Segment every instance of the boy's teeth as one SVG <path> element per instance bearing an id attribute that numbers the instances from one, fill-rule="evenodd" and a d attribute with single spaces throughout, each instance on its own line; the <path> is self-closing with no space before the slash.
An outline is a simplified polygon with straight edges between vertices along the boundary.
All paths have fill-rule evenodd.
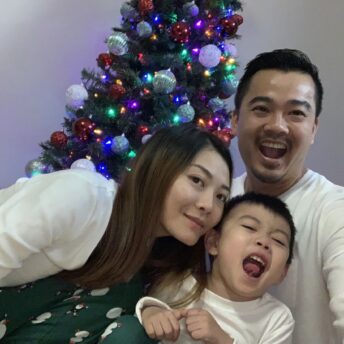
<path id="1" fill-rule="evenodd" d="M 266 142 L 262 144 L 263 146 L 271 148 L 280 149 L 285 149 L 285 144 L 278 143 Z"/>
<path id="2" fill-rule="evenodd" d="M 254 255 L 252 256 L 250 256 L 250 258 L 255 260 L 262 264 L 264 266 L 265 266 L 265 262 L 259 257 Z"/>

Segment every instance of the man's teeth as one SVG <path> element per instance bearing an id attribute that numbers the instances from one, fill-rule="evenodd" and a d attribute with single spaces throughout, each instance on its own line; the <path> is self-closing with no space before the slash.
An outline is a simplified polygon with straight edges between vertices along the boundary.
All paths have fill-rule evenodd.
<path id="1" fill-rule="evenodd" d="M 270 148 L 279 149 L 285 149 L 286 147 L 286 145 L 281 143 L 274 143 L 270 142 L 266 142 L 262 144 L 262 146 Z"/>
<path id="2" fill-rule="evenodd" d="M 260 257 L 253 255 L 254 256 L 250 256 L 250 258 L 258 262 L 263 266 L 265 267 L 265 263 Z"/>

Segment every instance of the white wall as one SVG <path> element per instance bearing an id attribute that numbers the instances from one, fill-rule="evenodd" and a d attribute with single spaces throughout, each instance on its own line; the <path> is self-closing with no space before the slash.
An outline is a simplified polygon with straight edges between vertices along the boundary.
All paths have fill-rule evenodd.
<path id="1" fill-rule="evenodd" d="M 13 0 L 1 2 L 0 41 L 2 45 L 0 59 L 0 123 L 1 127 L 0 144 L 0 188 L 8 185 L 24 174 L 24 167 L 28 160 L 38 157 L 41 150 L 37 143 L 47 140 L 53 131 L 61 129 L 64 115 L 65 97 L 66 88 L 72 84 L 80 82 L 80 73 L 83 67 L 96 67 L 96 56 L 107 49 L 104 40 L 111 32 L 111 27 L 119 25 L 120 20 L 119 9 L 121 4 L 121 0 L 73 0 L 69 1 L 53 0 Z M 244 4 L 244 23 L 239 31 L 243 38 L 237 44 L 240 55 L 239 62 L 243 66 L 257 54 L 263 51 L 284 47 L 303 49 L 319 67 L 325 89 L 324 110 L 320 117 L 320 129 L 308 160 L 310 167 L 321 172 L 336 183 L 344 185 L 344 154 L 342 148 L 343 143 L 344 117 L 341 113 L 344 108 L 344 95 L 343 91 L 344 75 L 344 43 L 343 39 L 344 25 L 342 18 L 344 11 L 344 0 L 330 0 L 326 2 L 322 0 L 248 0 Z M 243 168 L 238 157 L 234 142 L 232 147 L 238 174 Z"/>

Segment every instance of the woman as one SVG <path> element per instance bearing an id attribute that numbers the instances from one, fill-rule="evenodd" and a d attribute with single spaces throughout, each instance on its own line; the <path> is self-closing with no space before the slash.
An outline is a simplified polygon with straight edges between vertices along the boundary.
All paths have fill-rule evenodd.
<path id="1" fill-rule="evenodd" d="M 166 273 L 184 279 L 186 271 L 204 269 L 203 260 L 201 256 L 203 244 L 197 245 L 201 236 L 219 222 L 230 189 L 232 164 L 228 149 L 212 134 L 190 125 L 161 129 L 144 145 L 116 191 L 116 185 L 96 173 L 74 170 L 63 171 L 35 177 L 27 182 L 17 184 L 0 192 L 0 287 L 5 287 L 0 294 L 0 337 L 4 343 L 36 342 L 53 343 L 97 343 L 100 335 L 107 341 L 131 343 L 125 337 L 134 338 L 144 333 L 132 316 L 136 302 L 143 293 L 143 281 L 148 288 L 155 287 Z M 137 343 L 146 343 L 142 337 Z M 110 328 L 103 332 L 110 323 Z"/>

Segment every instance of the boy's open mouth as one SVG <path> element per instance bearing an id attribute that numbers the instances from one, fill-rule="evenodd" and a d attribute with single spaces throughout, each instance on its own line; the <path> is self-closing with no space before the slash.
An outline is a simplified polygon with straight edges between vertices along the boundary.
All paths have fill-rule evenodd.
<path id="1" fill-rule="evenodd" d="M 253 255 L 246 257 L 243 262 L 243 268 L 246 273 L 251 277 L 258 278 L 264 273 L 266 264 L 264 260 L 260 257 L 256 255 Z"/>

